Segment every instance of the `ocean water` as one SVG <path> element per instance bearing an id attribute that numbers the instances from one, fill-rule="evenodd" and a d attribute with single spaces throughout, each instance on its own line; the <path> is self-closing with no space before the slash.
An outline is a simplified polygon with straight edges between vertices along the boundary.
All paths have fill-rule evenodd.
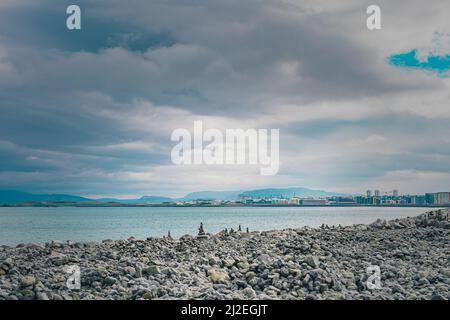
<path id="1" fill-rule="evenodd" d="M 98 241 L 105 239 L 125 239 L 131 236 L 141 239 L 151 236 L 164 236 L 169 229 L 173 237 L 179 237 L 185 234 L 197 234 L 199 223 L 203 222 L 205 231 L 214 233 L 227 228 L 237 229 L 240 223 L 244 231 L 247 227 L 251 230 L 265 230 L 289 228 L 299 228 L 303 226 L 309 226 L 316 227 L 322 224 L 337 225 L 348 225 L 362 223 L 370 223 L 379 218 L 390 219 L 417 215 L 427 211 L 427 208 L 412 208 L 396 207 L 392 208 L 376 207 L 236 207 L 116 207 L 109 208 L 95 207 L 90 208 L 70 207 L 49 208 L 45 207 L 0 207 L 0 245 L 10 245 L 33 242 L 43 243 L 51 240 Z"/>

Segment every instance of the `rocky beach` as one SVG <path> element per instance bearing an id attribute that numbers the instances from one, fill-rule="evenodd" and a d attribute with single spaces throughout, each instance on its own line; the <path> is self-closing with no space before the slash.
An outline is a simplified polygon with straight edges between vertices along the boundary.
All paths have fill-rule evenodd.
<path id="1" fill-rule="evenodd" d="M 259 232 L 255 231 L 225 231 L 215 234 L 200 231 L 198 236 L 185 235 L 178 240 L 170 237 L 141 240 L 132 237 L 126 240 L 105 240 L 100 243 L 93 242 L 52 241 L 45 244 L 20 244 L 14 247 L 0 245 L 0 300 L 145 299 L 428 299 L 450 299 L 450 209 L 442 209 L 424 213 L 418 216 L 388 221 L 378 220 L 368 225 L 307 227 Z M 377 269 L 381 272 L 379 286 L 374 286 L 372 271 Z M 74 269 L 79 271 L 79 290 Z"/>

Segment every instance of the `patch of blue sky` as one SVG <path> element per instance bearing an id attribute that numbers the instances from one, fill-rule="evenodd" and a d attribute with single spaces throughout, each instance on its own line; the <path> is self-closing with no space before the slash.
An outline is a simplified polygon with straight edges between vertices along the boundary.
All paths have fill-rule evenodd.
<path id="1" fill-rule="evenodd" d="M 418 53 L 417 49 L 410 50 L 410 52 L 392 55 L 388 57 L 388 61 L 392 66 L 398 67 L 428 71 L 435 73 L 440 77 L 450 77 L 450 55 L 437 55 L 429 54 L 426 59 L 420 60 L 418 57 Z"/>

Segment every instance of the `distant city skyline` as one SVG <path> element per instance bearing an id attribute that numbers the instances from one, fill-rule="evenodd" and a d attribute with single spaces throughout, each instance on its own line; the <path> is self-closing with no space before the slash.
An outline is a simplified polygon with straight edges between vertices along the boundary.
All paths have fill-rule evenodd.
<path id="1" fill-rule="evenodd" d="M 301 188 L 288 188 L 286 189 L 262 189 L 231 192 L 208 191 L 200 192 L 194 192 L 178 198 L 163 197 L 155 195 L 151 196 L 144 196 L 132 199 L 104 198 L 90 198 L 64 194 L 33 194 L 17 191 L 0 191 L 0 206 L 122 206 L 138 206 L 142 205 L 159 206 L 242 206 L 250 205 L 263 206 L 349 206 L 450 206 L 450 192 L 427 193 L 420 195 L 400 195 L 396 192 L 372 195 L 369 189 L 366 195 L 335 194 L 324 191 Z"/>

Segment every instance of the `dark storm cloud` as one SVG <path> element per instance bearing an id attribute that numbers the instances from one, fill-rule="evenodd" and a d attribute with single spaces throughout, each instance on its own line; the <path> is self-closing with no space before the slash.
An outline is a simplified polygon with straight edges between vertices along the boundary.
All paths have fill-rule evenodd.
<path id="1" fill-rule="evenodd" d="M 22 86 L 27 85 L 34 89 L 84 90 L 101 91 L 120 99 L 131 99 L 137 96 L 146 98 L 157 104 L 169 104 L 201 112 L 216 113 L 226 111 L 251 113 L 255 108 L 266 107 L 266 101 L 305 102 L 330 98 L 334 99 L 372 95 L 403 88 L 404 84 L 387 82 L 377 69 L 377 58 L 372 51 L 346 37 L 327 23 L 326 16 L 308 14 L 298 7 L 278 6 L 260 1 L 220 1 L 140 2 L 133 6 L 120 2 L 110 1 L 81 2 L 83 22 L 81 31 L 67 31 L 63 22 L 65 6 L 61 3 L 48 2 L 38 6 L 13 8 L 3 12 L 3 40 L 13 45 L 10 58 Z M 16 28 L 9 28 L 18 20 L 25 21 Z"/>
<path id="2" fill-rule="evenodd" d="M 29 2 L 25 5 L 10 6 L 2 8 L 0 24 L 3 39 L 15 45 L 24 45 L 33 47 L 50 49 L 54 48 L 66 51 L 78 51 L 97 52 L 101 49 L 121 46 L 133 51 L 144 51 L 148 49 L 172 45 L 174 41 L 168 32 L 145 30 L 131 24 L 96 15 L 95 2 L 89 1 L 80 1 L 76 3 L 83 8 L 91 8 L 82 12 L 82 31 L 71 32 L 65 26 L 67 16 L 64 11 L 73 1 L 40 1 L 38 2 Z"/>

